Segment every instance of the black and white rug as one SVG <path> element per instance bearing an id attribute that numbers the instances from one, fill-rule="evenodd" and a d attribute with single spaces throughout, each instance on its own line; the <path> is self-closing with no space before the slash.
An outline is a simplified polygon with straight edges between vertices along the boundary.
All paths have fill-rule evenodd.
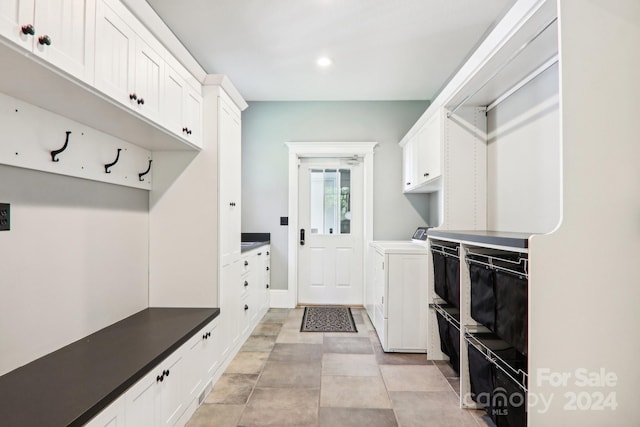
<path id="1" fill-rule="evenodd" d="M 357 332 L 357 331 L 350 307 L 328 306 L 305 307 L 304 315 L 302 319 L 301 332 Z"/>

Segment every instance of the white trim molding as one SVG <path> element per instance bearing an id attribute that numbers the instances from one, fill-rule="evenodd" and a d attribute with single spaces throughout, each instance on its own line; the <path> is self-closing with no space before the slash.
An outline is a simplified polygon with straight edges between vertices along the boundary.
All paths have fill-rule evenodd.
<path id="1" fill-rule="evenodd" d="M 298 213 L 298 173 L 299 159 L 304 158 L 343 157 L 351 157 L 355 156 L 363 158 L 364 174 L 364 215 L 363 248 L 366 248 L 366 243 L 373 238 L 373 154 L 378 142 L 286 142 L 289 149 L 289 186 L 288 213 L 289 217 L 288 234 L 288 272 L 287 307 L 292 308 L 297 305 L 298 273 L 297 255 L 299 222 Z M 366 269 L 363 267 L 363 280 L 365 280 Z"/>

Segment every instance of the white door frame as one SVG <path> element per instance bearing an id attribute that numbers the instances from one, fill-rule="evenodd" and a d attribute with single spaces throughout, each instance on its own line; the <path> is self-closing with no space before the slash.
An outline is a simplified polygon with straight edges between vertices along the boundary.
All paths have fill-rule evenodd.
<path id="1" fill-rule="evenodd" d="M 298 207 L 298 186 L 299 158 L 330 157 L 363 157 L 363 186 L 364 190 L 363 217 L 364 222 L 363 227 L 362 245 L 363 251 L 363 261 L 366 254 L 367 242 L 371 240 L 373 235 L 373 160 L 374 148 L 378 142 L 287 142 L 286 144 L 289 148 L 289 200 L 288 215 L 289 219 L 288 226 L 288 286 L 286 307 L 294 308 L 297 303 L 298 281 L 298 232 L 299 228 Z M 366 278 L 365 261 L 363 263 L 362 269 L 363 281 L 363 303 Z"/>

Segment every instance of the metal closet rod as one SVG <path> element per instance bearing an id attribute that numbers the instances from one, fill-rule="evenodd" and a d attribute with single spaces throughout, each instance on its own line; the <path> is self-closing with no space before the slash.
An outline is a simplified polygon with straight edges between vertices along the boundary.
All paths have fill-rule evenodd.
<path id="1" fill-rule="evenodd" d="M 555 17 L 532 37 L 519 48 L 487 79 L 485 80 L 479 88 L 469 95 L 467 96 L 450 111 L 447 114 L 447 118 L 449 118 L 462 106 L 471 98 L 477 94 L 481 90 L 494 78 L 534 41 L 548 29 L 552 25 L 557 21 L 557 17 Z"/>

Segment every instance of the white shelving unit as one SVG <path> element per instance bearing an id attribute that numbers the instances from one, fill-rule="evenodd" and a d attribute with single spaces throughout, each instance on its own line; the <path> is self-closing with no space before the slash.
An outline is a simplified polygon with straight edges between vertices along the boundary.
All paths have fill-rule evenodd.
<path id="1" fill-rule="evenodd" d="M 640 58 L 637 47 L 640 43 L 640 7 L 636 0 L 610 2 L 563 0 L 519 0 L 468 60 L 404 138 L 411 139 L 441 108 L 448 110 L 448 120 L 455 119 L 464 108 L 484 107 L 491 111 L 497 104 L 508 105 L 531 82 L 544 71 L 558 74 L 558 149 L 545 155 L 560 169 L 553 190 L 559 194 L 559 206 L 553 205 L 557 225 L 527 233 L 528 273 L 528 426 L 574 425 L 587 426 L 635 426 L 640 424 L 640 407 L 636 402 L 636 390 L 640 375 L 635 362 L 640 346 L 627 332 L 640 326 L 637 308 L 640 302 L 640 290 L 635 265 L 640 257 L 640 234 L 638 230 L 640 206 L 640 168 L 636 165 L 640 154 L 637 98 L 640 94 Z M 462 212 L 446 201 L 460 197 L 455 189 L 446 187 L 446 181 L 455 182 L 461 177 L 453 171 L 444 169 L 442 173 L 443 186 L 438 190 L 442 218 L 436 232 L 459 230 L 482 231 L 490 226 L 482 221 L 495 194 L 488 188 L 485 204 L 480 199 L 475 208 Z M 461 262 L 462 292 L 461 323 L 471 322 L 464 310 L 467 289 L 465 263 Z M 527 201 L 544 203 L 544 191 L 531 180 Z M 493 247 L 485 242 L 459 239 L 463 261 L 465 247 Z M 500 231 L 527 231 L 524 225 L 533 222 L 523 217 L 521 223 Z M 429 326 L 431 341 L 438 328 L 431 315 Z M 544 168 L 545 157 L 522 163 L 526 167 L 536 160 Z M 435 349 L 428 355 L 436 359 L 443 356 Z M 464 380 L 460 387 L 464 394 L 469 387 Z M 454 222 L 466 222 L 473 225 L 460 227 Z M 451 215 L 461 215 L 459 220 L 450 222 Z M 503 250 L 515 251 L 507 245 Z"/>

